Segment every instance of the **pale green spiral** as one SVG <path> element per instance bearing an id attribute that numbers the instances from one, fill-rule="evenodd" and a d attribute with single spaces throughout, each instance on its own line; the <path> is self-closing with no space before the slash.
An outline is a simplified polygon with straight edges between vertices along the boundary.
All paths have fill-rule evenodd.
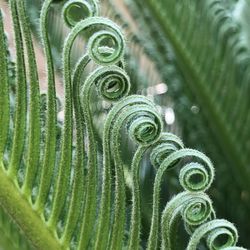
<path id="1" fill-rule="evenodd" d="M 212 205 L 212 201 L 210 199 L 205 193 L 201 192 L 195 193 L 186 191 L 179 194 L 170 200 L 167 204 L 162 214 L 161 224 L 162 242 L 162 248 L 167 250 L 176 249 L 176 235 L 178 235 L 178 222 L 181 215 L 183 220 L 187 225 L 192 226 L 197 226 L 203 223 L 208 220 L 211 215 L 213 211 Z"/>
<path id="2" fill-rule="evenodd" d="M 70 27 L 74 27 L 79 21 L 84 20 L 89 17 L 99 16 L 99 7 L 97 1 L 93 0 L 89 1 L 85 0 L 71 0 L 67 2 L 66 2 L 63 8 L 63 16 L 66 24 Z M 76 16 L 76 11 L 79 14 L 77 15 Z"/>
<path id="3" fill-rule="evenodd" d="M 141 216 L 140 193 L 139 174 L 140 164 L 144 154 L 147 150 L 152 148 L 151 157 L 151 161 L 153 165 L 157 168 L 161 163 L 169 154 L 174 151 L 171 150 L 178 150 L 184 147 L 183 143 L 180 138 L 171 133 L 163 132 L 159 140 L 152 145 L 151 144 L 146 146 L 143 145 L 139 146 L 133 158 L 132 165 L 132 205 L 131 220 L 129 234 L 129 238 L 128 245 L 130 250 L 138 249 L 140 244 Z M 156 148 L 162 149 L 164 150 L 155 150 Z"/>
<path id="4" fill-rule="evenodd" d="M 200 241 L 204 238 L 206 239 L 208 248 L 211 250 L 217 250 L 235 246 L 238 240 L 238 234 L 236 229 L 234 225 L 231 223 L 225 220 L 221 219 L 216 219 L 211 221 L 210 221 L 202 225 L 196 229 L 191 237 L 187 247 L 187 250 L 196 250 L 199 245 Z M 222 239 L 223 237 L 223 240 L 219 240 Z"/>
<path id="5" fill-rule="evenodd" d="M 202 163 L 206 169 L 208 178 L 207 184 L 202 186 L 205 191 L 208 187 L 209 188 L 214 178 L 214 170 L 213 165 L 209 158 L 205 155 L 197 150 L 190 149 L 186 149 L 186 148 L 175 151 L 168 156 L 161 164 L 157 171 L 155 180 L 154 184 L 153 205 L 153 212 L 152 216 L 151 223 L 150 233 L 148 241 L 148 249 L 154 249 L 157 247 L 159 238 L 158 239 L 159 223 L 159 207 L 160 191 L 162 179 L 166 171 L 174 167 L 179 160 L 192 158 L 192 161 L 195 162 L 197 161 Z M 185 187 L 186 190 L 190 189 L 190 187 Z"/>
<path id="6" fill-rule="evenodd" d="M 196 162 L 192 162 L 184 166 L 181 170 L 179 176 L 180 183 L 185 190 L 192 191 L 204 191 L 208 189 L 210 185 L 209 186 L 210 178 L 209 173 L 205 167 L 201 164 Z"/>
<path id="7" fill-rule="evenodd" d="M 119 67 L 117 66 L 103 66 L 99 67 L 90 74 L 86 81 L 86 86 L 91 82 L 95 84 L 97 88 L 98 92 L 99 95 L 103 98 L 108 101 L 118 101 L 122 98 L 128 95 L 128 94 L 130 90 L 130 81 L 129 77 L 125 71 Z M 84 89 L 82 89 L 82 95 L 84 98 Z"/>
<path id="8" fill-rule="evenodd" d="M 110 220 L 111 212 L 111 172 L 112 156 L 114 156 L 115 160 L 116 181 L 114 222 L 112 231 L 111 246 L 122 243 L 116 241 L 116 237 L 120 238 L 124 223 L 124 214 L 125 210 L 124 206 L 125 198 L 120 198 L 124 196 L 124 180 L 122 166 L 120 158 L 119 145 L 119 132 L 123 125 L 127 124 L 130 135 L 136 142 L 144 145 L 148 145 L 158 140 L 162 130 L 162 123 L 161 118 L 157 113 L 156 105 L 143 96 L 135 95 L 127 97 L 117 103 L 109 113 L 104 127 L 103 148 L 104 155 L 103 162 L 103 182 L 101 202 L 100 217 L 98 220 L 98 224 L 96 245 L 96 249 L 101 245 L 106 246 L 108 239 L 108 228 L 111 222 Z M 150 130 L 150 136 L 144 134 L 147 131 Z"/>

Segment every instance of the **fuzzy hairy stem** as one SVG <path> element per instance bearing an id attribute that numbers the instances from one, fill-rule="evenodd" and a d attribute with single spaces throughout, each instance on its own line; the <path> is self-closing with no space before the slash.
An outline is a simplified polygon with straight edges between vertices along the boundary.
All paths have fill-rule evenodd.
<path id="1" fill-rule="evenodd" d="M 236 229 L 234 225 L 231 223 L 225 220 L 220 219 L 216 219 L 211 221 L 210 221 L 202 225 L 196 229 L 191 237 L 187 247 L 187 250 L 196 250 L 202 238 L 205 237 L 207 241 L 207 245 L 209 249 L 220 249 L 228 247 L 234 247 L 238 240 L 238 234 Z M 223 235 L 227 237 L 227 238 L 226 242 L 223 242 L 221 246 L 220 241 L 219 243 L 218 238 Z"/>
<path id="2" fill-rule="evenodd" d="M 4 30 L 3 21 L 2 11 L 0 11 L 0 81 L 1 85 L 0 90 L 0 140 L 0 162 L 4 162 L 3 161 L 5 146 L 7 141 L 9 129 L 10 112 L 9 95 L 9 81 L 8 76 L 7 55 L 7 47 L 5 34 Z"/>
<path id="3" fill-rule="evenodd" d="M 64 111 L 64 115 L 63 132 L 61 144 L 59 165 L 58 168 L 58 174 L 56 180 L 54 197 L 53 197 L 51 214 L 49 220 L 49 224 L 51 228 L 55 228 L 57 223 L 66 199 L 68 186 L 69 188 L 70 173 L 72 161 L 72 146 L 73 124 L 73 119 L 72 96 L 72 85 L 71 70 L 70 61 L 71 51 L 75 38 L 79 34 L 72 31 L 69 35 L 65 42 L 63 49 L 63 65 L 64 73 L 63 71 L 64 83 L 64 92 L 65 96 Z"/>
<path id="4" fill-rule="evenodd" d="M 30 241 L 31 245 L 35 247 L 40 250 L 46 249 L 51 250 L 63 249 L 58 243 L 57 239 L 55 238 L 53 233 L 47 230 L 44 226 L 45 224 L 38 214 L 31 212 L 30 207 L 30 203 L 26 199 L 17 189 L 12 177 L 6 177 L 7 173 L 0 167 L 0 180 L 1 178 L 0 187 L 0 193 L 1 205 L 4 209 L 12 218 L 22 230 L 28 240 Z M 13 207 L 13 201 L 15 201 L 15 205 Z"/>
<path id="5" fill-rule="evenodd" d="M 130 227 L 129 236 L 129 240 L 128 244 L 130 250 L 134 249 L 138 249 L 140 244 L 140 231 L 141 227 L 140 198 L 139 175 L 139 171 L 140 163 L 142 159 L 143 155 L 148 149 L 152 149 L 151 157 L 151 161 L 154 166 L 158 167 L 165 158 L 173 151 L 184 147 L 182 141 L 176 136 L 170 133 L 162 133 L 160 138 L 157 142 L 152 145 L 144 146 L 139 147 L 134 155 L 132 163 L 132 210 Z M 156 152 L 155 149 L 159 149 Z"/>
<path id="6" fill-rule="evenodd" d="M 162 123 L 161 118 L 158 114 L 156 107 L 147 103 L 147 105 L 143 104 L 136 104 L 136 106 L 132 106 L 132 102 L 128 109 L 125 108 L 116 115 L 115 121 L 113 125 L 113 130 L 111 133 L 111 139 L 113 151 L 116 179 L 115 198 L 114 217 L 113 228 L 112 226 L 111 244 L 110 249 L 121 249 L 123 240 L 125 217 L 125 184 L 123 170 L 123 164 L 120 155 L 120 146 L 119 148 L 120 137 L 119 130 L 126 121 L 130 125 L 129 127 L 130 137 L 136 141 L 134 142 L 144 145 L 150 145 L 159 139 L 161 133 L 162 127 Z"/>
<path id="7" fill-rule="evenodd" d="M 20 19 L 20 23 L 23 33 L 23 38 L 25 43 L 26 51 L 27 49 L 29 80 L 30 84 L 29 99 L 30 100 L 29 107 L 29 129 L 28 144 L 29 146 L 27 154 L 27 159 L 26 174 L 24 183 L 23 188 L 23 192 L 29 197 L 31 194 L 33 184 L 36 177 L 37 169 L 39 164 L 40 152 L 40 98 L 39 82 L 38 77 L 37 68 L 34 50 L 33 46 L 31 33 L 28 22 L 24 4 L 24 0 L 19 0 L 17 4 L 18 15 Z"/>
<path id="8" fill-rule="evenodd" d="M 80 215 L 82 203 L 81 205 L 82 198 L 84 197 L 85 182 L 84 175 L 84 164 L 83 166 L 85 154 L 84 149 L 84 134 L 85 128 L 83 112 L 81 107 L 80 96 L 80 85 L 82 73 L 84 69 L 90 60 L 88 56 L 83 56 L 79 61 L 74 72 L 73 77 L 73 85 L 74 107 L 74 111 L 76 122 L 75 120 L 76 126 L 76 154 L 74 168 L 73 186 L 71 203 L 70 204 L 69 211 L 62 239 L 63 244 L 67 245 L 70 241 Z"/>
<path id="9" fill-rule="evenodd" d="M 47 97 L 47 108 L 46 127 L 45 150 L 41 165 L 41 176 L 39 188 L 37 197 L 35 205 L 37 210 L 41 213 L 43 213 L 46 201 L 49 191 L 51 184 L 56 155 L 56 122 L 57 124 L 56 115 L 56 100 L 55 79 L 53 62 L 51 48 L 48 35 L 48 21 L 47 23 L 49 9 L 51 4 L 54 0 L 46 0 L 43 5 L 41 12 L 40 19 L 40 24 L 41 36 L 46 57 L 47 69 L 47 82 L 48 86 Z"/>
<path id="10" fill-rule="evenodd" d="M 161 226 L 162 241 L 161 248 L 166 250 L 177 249 L 177 243 L 174 239 L 178 233 L 177 227 L 178 223 L 180 217 L 182 217 L 184 221 L 187 225 L 192 227 L 196 227 L 202 224 L 208 220 L 211 215 L 213 211 L 212 205 L 212 201 L 210 199 L 205 193 L 201 192 L 187 192 L 187 191 L 179 194 L 170 200 L 162 213 Z"/>
<path id="11" fill-rule="evenodd" d="M 110 222 L 111 203 L 111 172 L 112 156 L 111 154 L 112 150 L 112 146 L 109 139 L 112 135 L 113 129 L 120 129 L 121 125 L 119 126 L 116 125 L 116 121 L 119 115 L 122 122 L 127 119 L 135 118 L 136 121 L 136 115 L 141 115 L 135 111 L 141 110 L 137 108 L 141 105 L 141 108 L 145 108 L 155 110 L 154 104 L 143 96 L 134 96 L 132 95 L 122 100 L 116 104 L 110 112 L 105 123 L 104 129 L 103 146 L 104 157 L 103 162 L 103 184 L 102 189 L 101 204 L 98 221 L 97 228 L 97 238 L 95 247 L 98 249 L 98 246 L 106 247 L 109 241 L 109 229 L 111 221 Z M 140 132 L 137 134 L 133 134 L 135 141 L 143 143 L 144 141 L 147 145 L 147 140 L 151 141 L 152 139 L 151 135 L 145 139 L 142 137 L 144 130 L 137 130 L 138 126 L 134 127 L 133 125 L 134 131 Z M 116 220 L 112 233 L 120 235 L 120 230 L 123 226 L 118 231 L 114 231 L 118 225 L 119 226 L 118 216 L 117 212 L 120 212 L 123 217 L 124 210 L 118 211 L 117 209 L 115 213 Z M 115 205 L 123 205 L 121 204 L 118 203 L 120 198 L 116 199 Z M 123 191 L 122 185 L 121 188 L 120 195 L 122 195 Z M 112 234 L 111 242 L 114 242 L 114 237 Z M 157 129 L 161 130 L 161 126 Z"/>
<path id="12" fill-rule="evenodd" d="M 159 221 L 159 207 L 160 191 L 160 187 L 164 173 L 170 168 L 175 166 L 176 161 L 182 159 L 186 157 L 194 157 L 204 162 L 204 165 L 207 169 L 209 179 L 210 180 L 206 181 L 206 185 L 203 189 L 204 191 L 209 188 L 214 178 L 214 169 L 212 164 L 209 158 L 202 153 L 198 151 L 190 149 L 181 149 L 174 152 L 167 157 L 161 164 L 157 172 L 154 185 L 153 202 L 153 212 L 151 222 L 150 234 L 149 236 L 147 249 L 154 249 L 157 247 L 159 238 L 158 239 Z"/>
<path id="13" fill-rule="evenodd" d="M 22 34 L 18 16 L 16 2 L 15 0 L 11 0 L 10 5 L 14 30 L 15 37 L 16 57 L 16 75 L 17 73 L 16 82 L 17 94 L 16 98 L 15 111 L 15 118 L 14 125 L 13 140 L 11 152 L 11 156 L 9 168 L 9 174 L 13 179 L 17 178 L 18 169 L 22 159 L 22 155 L 25 143 L 26 123 L 27 101 L 27 87 L 25 69 L 24 51 L 23 49 Z"/>

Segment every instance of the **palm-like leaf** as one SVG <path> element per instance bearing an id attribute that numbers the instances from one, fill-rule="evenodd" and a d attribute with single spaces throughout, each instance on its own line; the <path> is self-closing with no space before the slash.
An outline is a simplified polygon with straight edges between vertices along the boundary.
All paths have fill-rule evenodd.
<path id="1" fill-rule="evenodd" d="M 249 21 L 247 14 L 248 4 L 244 1 L 169 1 L 146 1 L 142 5 L 141 1 L 126 1 L 139 27 L 135 35 L 142 41 L 141 45 L 156 64 L 163 79 L 169 86 L 168 94 L 175 100 L 175 109 L 178 120 L 183 130 L 184 141 L 193 146 L 198 147 L 210 153 L 213 159 L 219 166 L 217 170 L 218 177 L 217 188 L 228 194 L 226 199 L 216 191 L 216 205 L 242 227 L 242 231 L 249 232 L 249 228 L 243 222 L 249 208 L 249 160 L 249 128 L 245 126 L 249 121 L 250 106 L 249 101 L 249 45 L 247 25 Z M 235 214 L 236 207 L 231 206 L 234 202 L 243 204 Z M 234 181 L 234 188 L 227 188 Z M 161 102 L 163 105 L 165 99 L 161 98 Z M 225 209 L 225 201 L 228 205 Z M 227 162 L 222 165 L 222 161 Z M 113 4 L 117 2 L 112 0 Z"/>
<path id="2" fill-rule="evenodd" d="M 249 53 L 247 45 L 241 38 L 243 32 L 234 18 L 224 4 L 217 1 L 186 1 L 186 3 L 173 1 L 161 2 L 148 1 L 152 15 L 158 18 L 159 26 L 163 31 L 173 47 L 180 67 L 186 79 L 191 78 L 186 82 L 195 96 L 207 118 L 211 121 L 211 125 L 227 154 L 234 164 L 235 168 L 239 169 L 236 176 L 240 179 L 240 184 L 248 186 L 249 174 L 248 168 L 249 154 L 239 154 L 244 150 L 249 151 L 248 141 L 244 139 L 249 137 L 249 129 L 242 126 L 249 120 L 249 100 L 248 96 L 249 80 Z M 190 35 L 195 31 L 195 36 Z"/>
<path id="3" fill-rule="evenodd" d="M 141 162 L 145 153 L 152 149 L 150 159 L 156 170 L 153 193 L 153 211 L 149 236 L 147 242 L 147 249 L 158 249 L 160 237 L 160 220 L 162 224 L 162 249 L 176 249 L 176 224 L 180 217 L 184 220 L 186 231 L 192 235 L 188 244 L 188 249 L 195 250 L 203 238 L 207 239 L 209 249 L 234 246 L 238 239 L 237 231 L 232 224 L 224 220 L 216 220 L 211 201 L 205 193 L 212 183 L 214 176 L 214 168 L 209 158 L 199 151 L 185 148 L 181 140 L 175 135 L 168 133 L 162 133 L 162 121 L 156 105 L 148 99 L 140 95 L 126 96 L 130 88 L 129 78 L 124 69 L 124 38 L 119 26 L 107 19 L 98 17 L 98 2 L 73 0 L 66 2 L 63 9 L 65 21 L 72 29 L 66 39 L 63 48 L 62 59 L 64 90 L 64 113 L 63 126 L 57 119 L 57 109 L 54 66 L 48 33 L 48 12 L 54 0 L 46 0 L 43 5 L 40 24 L 42 40 L 47 62 L 48 88 L 46 102 L 40 94 L 38 74 L 32 40 L 25 9 L 24 1 L 10 0 L 15 39 L 16 55 L 16 82 L 13 93 L 8 75 L 7 46 L 1 14 L 0 27 L 1 104 L 0 165 L 0 230 L 4 231 L 1 244 L 8 249 L 29 248 L 27 242 L 37 249 L 120 249 L 124 247 L 131 249 L 140 249 L 141 215 L 139 173 Z M 126 222 L 126 195 L 123 162 L 120 150 L 121 139 L 120 132 L 124 127 L 124 123 L 132 140 L 139 145 L 131 163 L 132 206 L 128 234 L 128 240 L 124 238 Z M 93 84 L 102 98 L 111 102 L 117 102 L 108 113 L 102 134 L 102 147 L 97 144 L 90 99 Z M 181 186 L 187 191 L 181 193 L 169 202 L 161 217 L 160 208 L 161 183 L 166 172 L 178 165 L 181 169 L 179 177 Z M 85 55 L 80 58 L 73 72 L 72 68 L 71 53 L 75 39 L 83 30 L 88 43 Z M 217 238 L 224 234 L 228 240 L 219 247 Z M 89 75 L 84 71 L 91 60 L 93 70 Z M 85 15 L 75 15 L 74 9 L 82 10 Z M 98 157 L 98 151 L 102 148 L 103 157 Z M 14 95 L 14 103 L 9 99 Z M 200 176 L 198 182 L 193 177 Z M 101 176 L 99 165 L 103 168 Z M 100 187 L 101 194 L 96 193 Z"/>

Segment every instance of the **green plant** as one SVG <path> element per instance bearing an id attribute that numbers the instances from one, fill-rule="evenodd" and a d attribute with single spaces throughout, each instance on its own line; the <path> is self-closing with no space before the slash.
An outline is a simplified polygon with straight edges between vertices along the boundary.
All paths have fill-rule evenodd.
<path id="1" fill-rule="evenodd" d="M 63 14 L 66 23 L 72 28 L 63 45 L 64 119 L 62 125 L 57 119 L 57 109 L 54 68 L 48 33 L 47 15 L 52 4 L 60 4 L 62 1 L 44 0 L 40 22 L 43 45 L 47 61 L 48 87 L 45 102 L 44 95 L 40 95 L 38 74 L 30 30 L 23 0 L 9 0 L 15 36 L 16 58 L 16 74 L 14 90 L 10 86 L 8 48 L 3 26 L 2 13 L 0 17 L 0 64 L 1 76 L 0 109 L 1 114 L 0 127 L 0 229 L 3 233 L 0 242 L 6 249 L 24 249 L 28 248 L 45 249 L 125 249 L 140 249 L 141 215 L 139 173 L 142 159 L 146 153 L 150 151 L 150 159 L 156 170 L 153 194 L 153 211 L 149 237 L 146 243 L 146 249 L 157 249 L 160 245 L 164 249 L 178 249 L 178 226 L 181 216 L 184 222 L 186 230 L 190 237 L 187 249 L 196 250 L 202 239 L 206 239 L 208 249 L 242 249 L 235 246 L 238 240 L 237 229 L 228 221 L 216 219 L 211 200 L 205 193 L 214 180 L 214 168 L 209 158 L 199 151 L 186 148 L 178 137 L 170 133 L 163 132 L 162 120 L 157 107 L 153 102 L 141 95 L 128 95 L 130 88 L 130 79 L 124 68 L 125 39 L 120 27 L 110 20 L 98 16 L 98 1 L 71 0 L 64 3 Z M 127 213 L 126 192 L 126 182 L 124 174 L 124 163 L 121 155 L 122 131 L 138 146 L 132 160 L 131 167 L 132 205 L 131 216 Z M 102 136 L 102 146 L 97 143 L 90 98 L 94 86 L 101 98 L 112 103 L 112 107 L 106 115 Z M 184 191 L 170 200 L 161 214 L 159 206 L 162 179 L 167 172 L 176 167 L 180 168 L 179 181 Z M 71 51 L 75 40 L 81 32 L 87 41 L 86 52 L 75 66 L 71 61 Z M 74 15 L 74 9 L 81 9 L 84 14 L 79 16 Z M 92 63 L 94 68 L 89 74 L 86 67 Z M 10 99 L 14 96 L 14 104 Z M 226 239 L 219 241 L 222 236 Z M 14 110 L 14 115 L 9 111 Z"/>
<path id="2" fill-rule="evenodd" d="M 178 132 L 186 144 L 207 153 L 211 158 L 216 166 L 216 179 L 211 191 L 215 205 L 220 215 L 234 221 L 241 232 L 241 244 L 249 245 L 250 224 L 245 222 L 249 209 L 250 200 L 248 182 L 249 184 L 249 129 L 246 125 L 249 114 L 249 38 L 249 2 L 244 0 L 220 1 L 174 1 L 170 0 L 162 1 L 132 1 L 127 0 L 126 3 L 138 26 L 136 30 L 132 30 L 133 25 L 129 25 L 128 33 L 134 33 L 136 43 L 153 62 L 159 75 L 157 82 L 163 82 L 167 84 L 168 90 L 166 94 L 154 94 L 154 100 L 163 107 L 169 106 L 174 109 L 176 121 L 173 125 L 178 128 Z M 126 15 L 114 5 L 116 1 L 110 0 L 113 12 L 120 15 L 121 22 L 126 22 Z M 149 79 L 154 79 L 146 68 L 143 73 Z M 172 102 L 168 103 L 171 96 Z M 149 80 L 149 86 L 153 87 Z M 131 50 L 134 51 L 135 44 Z"/>

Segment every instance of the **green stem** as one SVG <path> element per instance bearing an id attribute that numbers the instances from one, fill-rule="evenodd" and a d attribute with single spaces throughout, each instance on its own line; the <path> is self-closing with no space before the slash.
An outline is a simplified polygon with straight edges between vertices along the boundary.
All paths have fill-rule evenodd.
<path id="1" fill-rule="evenodd" d="M 24 236 L 20 229 L 17 226 L 13 220 L 6 214 L 1 206 L 0 207 L 0 232 L 1 236 L 0 241 L 0 246 L 4 249 L 17 250 L 19 249 L 26 250 L 30 249 L 30 245 L 26 238 Z"/>
<path id="2" fill-rule="evenodd" d="M 52 211 L 49 224 L 52 228 L 56 224 L 59 217 L 65 201 L 67 194 L 67 188 L 70 176 L 70 172 L 71 166 L 72 156 L 71 152 L 72 148 L 72 90 L 71 81 L 70 58 L 71 50 L 74 42 L 79 33 L 97 25 L 103 25 L 107 28 L 111 29 L 115 34 L 117 36 L 121 37 L 119 30 L 115 24 L 111 21 L 107 19 L 98 17 L 91 17 L 77 23 L 68 36 L 65 42 L 63 53 L 64 80 L 65 92 L 65 99 L 64 122 L 64 127 L 62 143 L 61 150 L 61 157 L 59 165 L 59 172 L 56 184 L 55 193 L 52 206 Z M 93 40 L 89 43 L 89 53 L 97 60 L 101 58 L 109 63 L 114 60 L 118 60 L 121 53 L 120 49 L 114 54 L 107 58 L 101 54 L 97 53 L 96 55 L 96 50 L 92 49 L 92 41 L 94 46 L 98 46 L 100 44 L 95 44 L 95 38 L 97 38 L 94 33 L 94 39 L 89 38 Z M 98 35 L 98 43 L 100 37 Z M 100 34 L 98 31 L 96 34 Z"/>
<path id="3" fill-rule="evenodd" d="M 39 83 L 35 55 L 32 40 L 31 34 L 23 0 L 19 0 L 17 6 L 17 8 L 20 19 L 20 23 L 22 28 L 24 41 L 26 46 L 28 59 L 28 68 L 30 85 L 29 98 L 30 102 L 29 107 L 29 126 L 28 147 L 26 173 L 25 180 L 23 188 L 23 192 L 28 196 L 30 196 L 36 175 L 38 166 L 39 165 L 40 151 L 40 97 Z"/>
<path id="4" fill-rule="evenodd" d="M 110 217 L 111 207 L 111 153 L 110 140 L 112 124 L 114 120 L 116 115 L 119 111 L 123 109 L 123 107 L 127 105 L 135 99 L 133 98 L 127 98 L 126 101 L 121 102 L 116 105 L 110 112 L 105 123 L 103 137 L 103 174 L 102 187 L 101 202 L 97 225 L 97 232 L 95 241 L 96 241 L 95 245 L 95 249 L 100 249 L 101 245 L 103 247 L 101 249 L 106 249 L 109 239 L 109 231 L 111 220 L 110 222 L 111 215 Z M 137 100 L 143 102 L 143 98 L 139 95 Z"/>
<path id="5" fill-rule="evenodd" d="M 56 126 L 57 122 L 56 105 L 56 100 L 55 79 L 53 62 L 51 49 L 49 41 L 48 32 L 48 24 L 47 22 L 49 9 L 51 4 L 54 0 L 46 0 L 43 5 L 41 12 L 40 19 L 40 24 L 41 34 L 44 50 L 46 56 L 47 68 L 47 82 L 48 86 L 47 97 L 47 110 L 46 127 L 45 150 L 41 165 L 41 177 L 39 187 L 38 194 L 35 205 L 36 209 L 43 214 L 44 208 L 51 184 L 56 155 Z"/>
<path id="6" fill-rule="evenodd" d="M 125 183 L 123 171 L 123 162 L 120 156 L 120 148 L 119 146 L 121 141 L 119 132 L 122 126 L 125 122 L 129 122 L 131 128 L 133 127 L 134 129 L 131 134 L 132 138 L 136 139 L 140 137 L 140 141 L 134 141 L 142 144 L 148 144 L 150 145 L 148 136 L 151 136 L 150 140 L 155 141 L 159 136 L 161 129 L 161 118 L 157 114 L 155 108 L 150 105 L 137 104 L 136 106 L 131 106 L 127 109 L 125 108 L 117 114 L 116 119 L 113 125 L 113 129 L 111 133 L 111 144 L 112 146 L 115 164 L 116 183 L 115 190 L 115 196 L 114 219 L 111 237 L 111 249 L 121 249 L 122 247 L 124 230 L 125 228 L 125 217 L 126 213 L 125 208 L 125 202 L 126 198 L 125 193 Z"/>
<path id="7" fill-rule="evenodd" d="M 0 162 L 2 162 L 4 157 L 4 153 L 5 147 L 7 141 L 9 129 L 10 114 L 9 87 L 8 72 L 7 51 L 7 47 L 6 40 L 3 23 L 3 18 L 1 10 L 0 13 L 0 81 L 1 85 L 0 90 L 0 97 L 1 95 L 0 102 Z"/>
<path id="8" fill-rule="evenodd" d="M 64 81 L 64 92 L 65 98 L 64 111 L 64 115 L 63 132 L 61 145 L 59 165 L 58 169 L 58 173 L 55 186 L 55 191 L 52 203 L 52 209 L 51 214 L 49 220 L 49 224 L 51 228 L 55 228 L 63 208 L 68 193 L 67 191 L 69 187 L 71 167 L 72 163 L 72 143 L 73 121 L 72 98 L 72 84 L 71 73 L 70 60 L 71 50 L 74 41 L 78 33 L 71 32 L 67 39 L 66 39 L 63 51 L 63 61 L 64 75 L 63 73 Z"/>
<path id="9" fill-rule="evenodd" d="M 112 132 L 117 133 L 126 119 L 133 115 L 140 115 L 140 108 L 138 107 L 145 108 L 155 110 L 154 105 L 149 100 L 142 96 L 129 96 L 116 104 L 109 114 L 105 123 L 103 138 L 103 150 L 104 154 L 103 163 L 103 184 L 102 189 L 101 204 L 98 221 L 97 228 L 97 234 L 95 248 L 96 249 L 101 246 L 105 249 L 109 241 L 109 231 L 111 220 L 110 212 L 111 208 L 111 168 L 112 160 L 111 153 L 114 145 L 110 144 L 110 139 L 112 136 Z M 115 206 L 115 210 L 114 215 L 115 221 L 112 228 L 111 241 L 111 247 L 121 243 L 120 242 L 116 242 L 116 238 L 122 237 L 124 209 L 122 201 L 123 194 L 123 186 L 119 187 L 120 184 L 123 185 L 122 182 L 123 178 L 119 179 L 116 179 Z M 116 178 L 122 177 L 123 173 L 116 172 Z M 137 135 L 140 139 L 141 134 Z M 150 138 L 146 139 L 152 139 L 150 134 Z M 116 171 L 120 171 L 117 168 Z M 143 129 L 141 132 L 143 133 Z M 160 128 L 157 129 L 161 130 Z"/>
<path id="10" fill-rule="evenodd" d="M 202 238 L 207 238 L 207 244 L 209 249 L 223 249 L 229 247 L 235 246 L 238 240 L 238 234 L 236 229 L 234 225 L 231 223 L 225 220 L 219 219 L 215 219 L 204 224 L 197 228 L 190 238 L 187 248 L 187 250 L 196 250 Z M 217 241 L 216 243 L 216 238 L 223 235 L 228 237 L 227 238 L 227 242 L 226 243 L 224 242 L 223 246 L 218 245 Z"/>
<path id="11" fill-rule="evenodd" d="M 167 157 L 172 151 L 183 148 L 184 146 L 181 140 L 176 136 L 170 133 L 162 133 L 160 140 L 154 144 L 149 146 L 140 146 L 137 150 L 133 158 L 132 165 L 132 209 L 130 226 L 129 235 L 129 250 L 138 249 L 140 244 L 140 231 L 141 227 L 140 200 L 139 173 L 140 163 L 142 159 L 144 153 L 151 147 L 152 147 L 151 161 L 154 166 L 158 167 L 164 159 L 163 157 Z M 157 150 L 156 154 L 153 153 L 155 148 Z M 161 146 L 161 148 L 158 147 Z"/>
<path id="12" fill-rule="evenodd" d="M 30 204 L 22 194 L 18 191 L 16 186 L 11 177 L 8 177 L 6 172 L 0 167 L 0 180 L 1 178 L 0 187 L 0 195 L 1 205 L 5 211 L 15 222 L 22 230 L 27 239 L 36 249 L 42 250 L 46 249 L 51 250 L 64 249 L 62 247 L 54 236 L 53 232 L 49 231 L 46 226 L 45 221 L 41 219 L 39 215 L 32 210 Z"/>
<path id="13" fill-rule="evenodd" d="M 135 249 L 139 249 L 140 243 L 141 220 L 140 196 L 139 169 L 143 154 L 145 153 L 148 148 L 144 146 L 140 146 L 137 150 L 133 158 L 132 167 L 132 209 L 129 238 L 128 245 L 129 245 L 128 249 L 131 250 Z"/>
<path id="14" fill-rule="evenodd" d="M 88 134 L 89 138 L 88 163 L 88 180 L 83 219 L 80 245 L 80 249 L 86 248 L 89 242 L 89 239 L 95 219 L 96 207 L 96 187 L 97 182 L 96 178 L 97 160 L 97 147 L 94 135 L 92 120 L 92 115 L 90 109 L 90 97 L 91 85 L 96 84 L 99 93 L 102 97 L 107 99 L 111 101 L 117 100 L 128 94 L 129 86 L 130 86 L 128 77 L 123 70 L 116 66 L 107 66 L 105 67 L 99 67 L 93 72 L 90 75 L 86 80 L 82 88 L 82 105 Z M 110 87 L 112 90 L 113 83 L 117 87 L 113 91 L 109 91 Z"/>
<path id="15" fill-rule="evenodd" d="M 208 220 L 213 210 L 212 203 L 210 199 L 205 193 L 201 192 L 182 192 L 170 200 L 164 210 L 162 214 L 161 226 L 162 242 L 162 249 L 170 250 L 173 249 L 177 249 L 175 240 L 175 236 L 179 234 L 178 233 L 177 227 L 180 217 L 182 216 L 184 221 L 188 226 L 192 227 L 196 227 L 200 225 Z"/>
<path id="16" fill-rule="evenodd" d="M 87 166 L 88 170 L 86 187 L 85 200 L 83 215 L 81 226 L 81 232 L 79 245 L 79 249 L 87 249 L 90 240 L 91 234 L 94 230 L 93 229 L 96 216 L 97 194 L 97 145 L 94 133 L 94 128 L 92 120 L 94 116 L 91 114 L 90 105 L 91 88 L 95 82 L 95 74 L 91 74 L 91 75 L 84 83 L 82 90 L 82 101 L 81 105 L 83 110 L 84 118 L 86 126 L 88 137 L 88 159 Z M 94 75 L 94 79 L 92 78 Z"/>
<path id="17" fill-rule="evenodd" d="M 82 202 L 84 198 L 84 166 L 83 164 L 85 159 L 84 144 L 84 135 L 85 127 L 84 120 L 83 111 L 81 107 L 80 96 L 80 86 L 82 73 L 90 60 L 88 56 L 84 56 L 80 59 L 73 76 L 73 85 L 74 107 L 74 111 L 76 122 L 76 154 L 74 172 L 73 183 L 72 198 L 70 201 L 70 205 L 69 212 L 66 223 L 62 239 L 63 244 L 68 245 L 71 239 L 73 234 L 81 212 Z"/>
<path id="18" fill-rule="evenodd" d="M 17 71 L 16 83 L 17 91 L 15 109 L 15 116 L 13 137 L 13 142 L 11 152 L 11 156 L 9 168 L 9 175 L 14 179 L 16 179 L 21 160 L 22 160 L 22 156 L 25 143 L 26 124 L 27 102 L 27 87 L 25 69 L 25 64 L 23 47 L 22 36 L 21 28 L 19 22 L 19 17 L 17 12 L 16 1 L 14 0 L 10 0 L 10 6 L 11 10 L 14 29 L 15 38 L 16 54 L 16 73 Z"/>
<path id="19" fill-rule="evenodd" d="M 214 178 L 214 169 L 212 164 L 210 160 L 207 156 L 200 152 L 196 150 L 188 149 L 181 149 L 174 152 L 167 157 L 161 164 L 157 172 L 154 184 L 153 203 L 153 212 L 151 222 L 150 234 L 148 240 L 148 244 L 147 248 L 148 250 L 152 250 L 157 249 L 158 242 L 159 222 L 159 211 L 160 191 L 160 187 L 164 173 L 169 169 L 175 167 L 175 164 L 177 160 L 182 159 L 188 157 L 194 157 L 198 159 L 203 162 L 204 162 L 204 167 L 206 167 L 208 174 L 207 174 L 209 177 L 209 181 L 207 182 L 206 189 L 210 186 Z"/>

